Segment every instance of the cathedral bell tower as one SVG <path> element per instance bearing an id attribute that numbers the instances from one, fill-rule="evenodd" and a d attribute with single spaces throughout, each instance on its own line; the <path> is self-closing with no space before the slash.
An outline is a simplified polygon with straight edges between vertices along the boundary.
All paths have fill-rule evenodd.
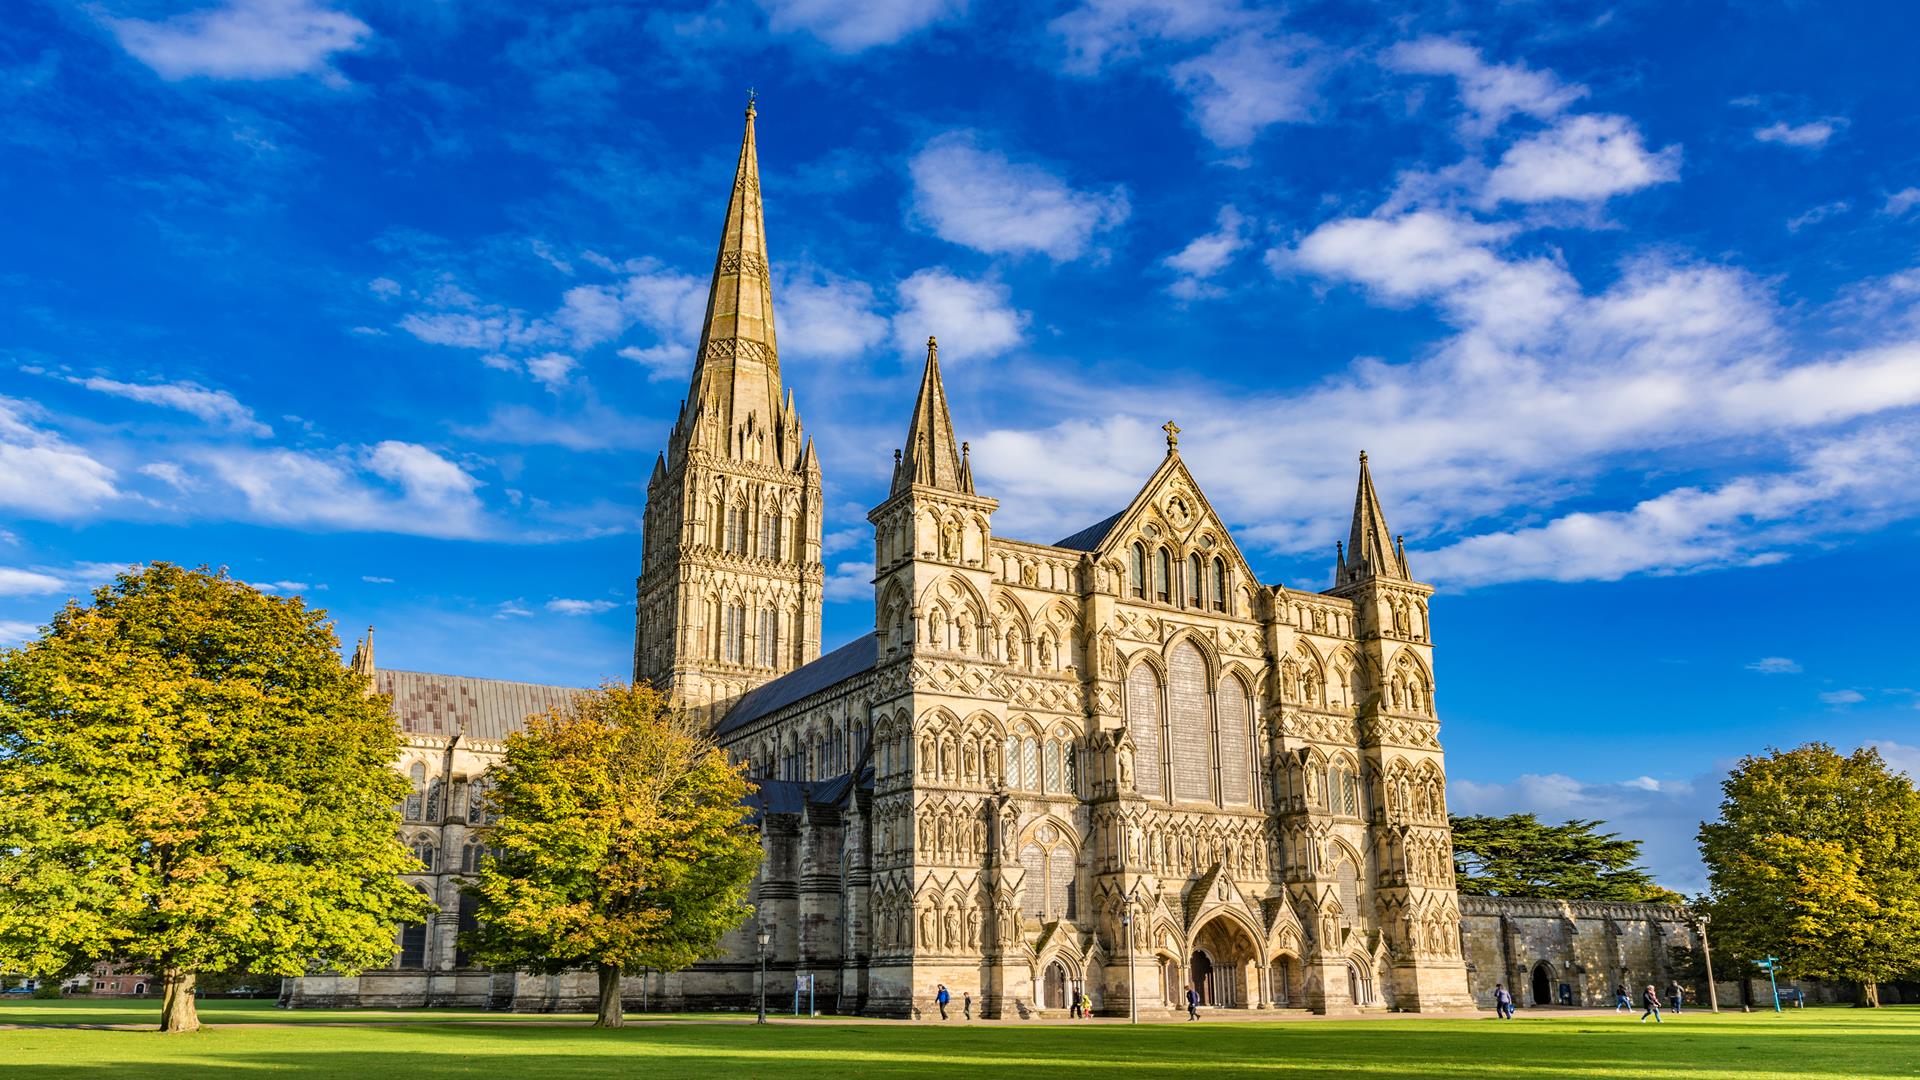
<path id="1" fill-rule="evenodd" d="M 755 138 L 755 109 L 750 101 L 690 386 L 664 452 L 656 461 L 648 487 L 643 526 L 643 563 L 637 586 L 634 675 L 717 722 L 746 691 L 819 657 L 824 570 L 821 562 L 822 488 L 820 467 L 811 441 L 805 438 L 792 393 L 781 386 Z"/>
<path id="2" fill-rule="evenodd" d="M 1374 893 L 1399 1008 L 1420 1011 L 1472 1007 L 1460 950 L 1459 909 L 1445 791 L 1444 761 L 1434 700 L 1433 647 L 1427 613 L 1432 587 L 1412 579 L 1403 541 L 1391 534 L 1363 451 L 1350 535 L 1344 548 L 1337 545 L 1334 586 L 1327 594 L 1352 601 L 1355 636 L 1367 675 L 1357 714 L 1371 801 L 1369 830 L 1378 862 Z"/>

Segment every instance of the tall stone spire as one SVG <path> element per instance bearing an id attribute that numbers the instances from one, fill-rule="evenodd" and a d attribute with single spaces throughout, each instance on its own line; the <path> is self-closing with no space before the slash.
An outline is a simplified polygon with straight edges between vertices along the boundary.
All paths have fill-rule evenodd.
<path id="1" fill-rule="evenodd" d="M 719 245 L 690 390 L 675 434 L 688 445 L 700 447 L 720 456 L 793 466 L 800 450 L 797 432 L 783 430 L 794 418 L 783 409 L 755 132 L 756 110 L 750 98 L 745 114 L 745 130 Z"/>
<path id="2" fill-rule="evenodd" d="M 954 435 L 937 358 L 937 341 L 929 336 L 927 357 L 919 393 L 913 411 L 906 444 L 896 465 L 891 491 L 895 494 L 915 485 L 974 495 L 970 462 L 964 462 Z"/>
<path id="3" fill-rule="evenodd" d="M 1363 451 L 1360 455 L 1360 469 L 1350 536 L 1338 562 L 1338 585 L 1374 578 L 1411 579 L 1403 555 L 1397 551 L 1370 473 L 1367 454 Z"/>
<path id="4" fill-rule="evenodd" d="M 369 625 L 365 639 L 356 640 L 356 647 L 349 665 L 352 670 L 365 676 L 370 680 L 374 677 L 376 671 L 374 657 L 373 636 L 374 628 Z"/>

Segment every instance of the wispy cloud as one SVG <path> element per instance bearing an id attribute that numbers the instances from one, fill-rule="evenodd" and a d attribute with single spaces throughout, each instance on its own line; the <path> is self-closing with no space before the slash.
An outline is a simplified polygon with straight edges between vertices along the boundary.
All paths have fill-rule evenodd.
<path id="1" fill-rule="evenodd" d="M 0 506 L 25 515 L 58 519 L 79 517 L 120 496 L 114 469 L 41 424 L 45 411 L 36 403 L 0 396 Z"/>
<path id="2" fill-rule="evenodd" d="M 1087 253 L 1097 235 L 1117 227 L 1127 219 L 1131 207 L 1123 187 L 1084 191 L 1070 186 L 1056 172 L 1036 163 L 1014 161 L 1005 152 L 986 146 L 978 132 L 954 130 L 929 141 L 912 159 L 908 168 L 913 182 L 912 215 L 943 239 L 990 254 L 1042 253 L 1059 262 L 1078 258 Z"/>
<path id="3" fill-rule="evenodd" d="M 1797 674 L 1802 672 L 1802 666 L 1797 662 L 1789 658 L 1781 657 L 1765 657 L 1747 664 L 1747 669 L 1764 674 Z"/>
<path id="4" fill-rule="evenodd" d="M 1543 203 L 1557 201 L 1592 202 L 1678 179 L 1681 153 L 1677 145 L 1649 152 L 1635 123 L 1622 116 L 1582 114 L 1566 118 L 1548 130 L 1509 147 L 1487 179 L 1485 194 L 1490 202 Z"/>
<path id="5" fill-rule="evenodd" d="M 928 336 L 942 336 L 941 357 L 956 360 L 997 355 L 1020 345 L 1030 316 L 1012 307 L 1009 290 L 997 281 L 965 279 L 941 267 L 918 271 L 899 286 L 899 309 L 891 321 L 896 348 L 908 356 L 923 353 Z"/>
<path id="6" fill-rule="evenodd" d="M 1821 149 L 1846 125 L 1846 119 L 1838 117 L 1829 117 L 1798 124 L 1778 121 L 1753 130 L 1755 140 L 1801 149 Z"/>
<path id="7" fill-rule="evenodd" d="M 228 391 L 208 388 L 190 381 L 134 383 L 99 377 L 64 376 L 67 380 L 92 391 L 187 413 L 211 424 L 217 424 L 240 433 L 260 437 L 270 437 L 273 433 L 269 426 L 257 420 L 253 410 L 241 403 Z"/>
<path id="8" fill-rule="evenodd" d="M 1543 120 L 1553 118 L 1589 92 L 1584 86 L 1564 83 L 1553 72 L 1532 70 L 1523 64 L 1487 63 L 1479 50 L 1461 41 L 1435 37 L 1426 37 L 1398 44 L 1387 51 L 1382 60 L 1390 68 L 1403 73 L 1454 77 L 1464 110 L 1459 125 L 1468 136 L 1481 139 L 1494 133 L 1510 116 L 1521 115 Z"/>
<path id="9" fill-rule="evenodd" d="M 565 598 L 556 598 L 548 601 L 545 606 L 548 611 L 567 616 L 583 616 L 601 613 L 619 606 L 616 601 L 601 599 L 588 600 Z"/>
<path id="10" fill-rule="evenodd" d="M 313 74 L 334 85 L 345 81 L 330 63 L 335 54 L 358 51 L 374 36 L 371 27 L 354 16 L 317 0 L 229 0 L 222 4 L 179 14 L 160 21 L 131 18 L 105 18 L 101 20 L 126 50 L 169 81 L 198 77 L 229 80 L 266 80 Z"/>
<path id="11" fill-rule="evenodd" d="M 1221 207 L 1217 215 L 1215 230 L 1197 237 L 1180 250 L 1164 258 L 1161 263 L 1178 275 L 1167 290 L 1178 299 L 1189 300 L 1224 296 L 1225 289 L 1214 283 L 1215 278 L 1232 264 L 1236 256 L 1252 245 L 1248 221 L 1233 205 Z"/>
<path id="12" fill-rule="evenodd" d="M 768 14 L 769 29 L 777 33 L 803 33 L 816 38 L 836 52 L 852 55 L 876 47 L 893 45 L 939 24 L 955 20 L 966 12 L 969 0 L 755 0 Z"/>

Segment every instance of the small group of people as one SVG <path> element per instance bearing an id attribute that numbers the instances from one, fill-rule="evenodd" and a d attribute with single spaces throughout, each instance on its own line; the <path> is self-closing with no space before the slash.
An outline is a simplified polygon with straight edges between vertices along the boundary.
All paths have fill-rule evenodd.
<path id="1" fill-rule="evenodd" d="M 1661 1023 L 1660 997 L 1653 985 L 1648 984 L 1640 995 L 1644 1010 L 1640 1019 L 1643 1024 L 1650 1016 L 1656 1023 Z M 1497 1018 L 1505 1020 L 1513 1018 L 1515 1005 L 1512 993 L 1502 984 L 1497 984 L 1494 991 Z M 1675 979 L 1666 990 L 1672 1013 L 1681 1014 L 1685 993 L 1684 987 Z M 1631 1012 L 1633 1005 L 1628 991 L 1624 984 L 1616 984 L 1614 991 L 1616 1013 Z"/>
<path id="2" fill-rule="evenodd" d="M 1069 1018 L 1086 1019 L 1091 1017 L 1092 1001 L 1089 994 L 1082 988 L 1074 994 L 1070 1005 Z M 937 984 L 934 998 L 941 1020 L 949 1020 L 948 1007 L 952 999 L 949 989 L 943 984 Z M 970 991 L 964 991 L 962 999 L 962 1014 L 964 1020 L 971 1020 L 973 1003 Z"/>
<path id="3" fill-rule="evenodd" d="M 942 1021 L 949 1019 L 947 1008 L 951 1001 L 951 993 L 944 984 L 937 984 L 935 999 Z M 971 1020 L 972 1007 L 973 1003 L 970 991 L 963 992 L 962 1010 L 964 1019 Z"/>

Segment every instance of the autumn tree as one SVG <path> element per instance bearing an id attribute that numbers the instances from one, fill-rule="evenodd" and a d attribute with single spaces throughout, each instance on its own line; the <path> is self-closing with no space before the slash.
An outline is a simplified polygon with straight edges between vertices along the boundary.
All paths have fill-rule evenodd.
<path id="1" fill-rule="evenodd" d="M 94 593 L 89 603 L 69 602 L 38 639 L 0 655 L 0 968 L 54 975 L 110 959 L 143 965 L 161 977 L 163 1031 L 196 1029 L 195 974 L 244 968 L 259 974 L 291 976 L 319 967 L 350 973 L 392 959 L 395 923 L 422 919 L 431 906 L 399 877 L 419 866 L 399 843 L 397 810 L 407 786 L 392 766 L 400 748 L 386 702 L 341 662 L 329 620 L 297 598 L 273 597 L 220 573 L 159 563 L 131 569 Z"/>
<path id="2" fill-rule="evenodd" d="M 670 709 L 662 695 L 648 687 L 609 683 L 582 696 L 570 708 L 530 717 L 524 730 L 509 735 L 504 760 L 489 773 L 490 849 L 472 886 L 480 928 L 468 935 L 470 947 L 486 962 L 545 973 L 588 968 L 598 972 L 598 1027 L 622 1024 L 621 974 L 644 967 L 672 972 L 712 954 L 720 937 L 751 913 L 745 895 L 762 856 L 756 831 L 746 825 L 748 783 L 693 715 Z"/>
<path id="3" fill-rule="evenodd" d="M 1698 836 L 1709 875 L 1714 932 L 1720 949 L 1749 961 L 1775 955 L 1781 972 L 1791 976 L 1858 981 L 1862 986 L 1861 1005 L 1878 1006 L 1878 983 L 1920 970 L 1920 793 L 1906 776 L 1892 771 L 1874 748 L 1864 748 L 1844 757 L 1828 744 L 1811 743 L 1792 750 L 1745 757 L 1724 782 L 1719 820 L 1701 825 Z"/>
<path id="4" fill-rule="evenodd" d="M 1682 903 L 1683 897 L 1656 884 L 1650 874 L 1639 865 L 1640 842 L 1601 832 L 1603 821 L 1574 819 L 1557 825 L 1539 821 L 1533 813 L 1503 816 L 1452 816 L 1457 888 L 1465 894 L 1550 899 Z"/>

